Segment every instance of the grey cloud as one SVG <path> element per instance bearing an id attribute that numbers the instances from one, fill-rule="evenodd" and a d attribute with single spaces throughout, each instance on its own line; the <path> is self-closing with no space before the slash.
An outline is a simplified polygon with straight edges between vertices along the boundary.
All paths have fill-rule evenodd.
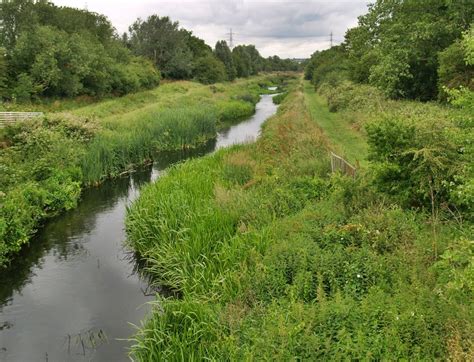
<path id="1" fill-rule="evenodd" d="M 138 17 L 144 18 L 155 13 L 161 16 L 169 16 L 213 46 L 217 40 L 225 39 L 231 27 L 236 34 L 235 39 L 237 44 L 254 43 L 264 56 L 276 54 L 285 57 L 307 57 L 316 50 L 323 49 L 329 45 L 329 35 L 332 30 L 336 42 L 340 42 L 348 28 L 356 25 L 358 16 L 366 12 L 368 0 L 340 1 L 299 0 L 294 1 L 260 0 L 256 1 L 232 0 L 177 0 L 173 1 L 147 0 L 101 0 L 87 3 L 89 10 L 106 14 L 120 33 L 126 31 L 129 25 Z M 55 0 L 55 4 L 79 7 L 84 7 L 84 0 Z"/>

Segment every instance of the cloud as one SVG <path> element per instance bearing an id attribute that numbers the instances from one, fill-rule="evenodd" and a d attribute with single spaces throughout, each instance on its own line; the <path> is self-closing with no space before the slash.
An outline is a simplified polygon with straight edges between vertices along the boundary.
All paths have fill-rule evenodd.
<path id="1" fill-rule="evenodd" d="M 329 35 L 332 31 L 335 43 L 341 42 L 347 29 L 356 25 L 358 16 L 366 12 L 368 0 L 337 1 L 305 0 L 259 0 L 255 1 L 245 0 L 134 0 L 102 0 L 87 2 L 88 10 L 104 14 L 109 17 L 119 33 L 126 31 L 129 25 L 139 17 L 144 18 L 155 13 L 161 16 L 169 16 L 172 20 L 179 21 L 181 25 L 206 41 L 212 47 L 218 39 L 227 39 L 231 28 L 234 33 L 234 44 L 255 44 L 263 56 L 278 55 L 282 57 L 307 57 L 316 50 L 320 50 L 329 47 Z M 83 8 L 87 5 L 84 0 L 53 0 L 55 4 Z"/>

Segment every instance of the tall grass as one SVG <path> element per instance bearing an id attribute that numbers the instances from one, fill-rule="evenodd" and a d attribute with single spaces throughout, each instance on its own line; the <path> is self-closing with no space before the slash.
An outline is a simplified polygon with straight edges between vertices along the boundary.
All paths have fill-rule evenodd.
<path id="1" fill-rule="evenodd" d="M 206 86 L 190 82 L 169 83 L 155 89 L 79 107 L 82 103 L 66 102 L 50 109 L 76 108 L 70 113 L 48 114 L 44 120 L 9 128 L 0 132 L 0 266 L 7 263 L 31 237 L 45 219 L 76 206 L 82 188 L 129 171 L 137 165 L 152 161 L 157 151 L 166 151 L 195 148 L 216 137 L 216 131 L 223 121 L 232 120 L 253 113 L 261 90 L 258 83 L 265 77 L 257 77 L 230 83 Z M 250 95 L 247 100 L 237 98 L 243 94 Z"/>
<path id="2" fill-rule="evenodd" d="M 148 115 L 131 124 L 125 123 L 117 123 L 113 129 L 106 129 L 101 131 L 88 146 L 88 150 L 82 161 L 83 178 L 86 183 L 90 183 L 116 176 L 120 173 L 131 169 L 136 165 L 152 160 L 153 154 L 159 151 L 168 151 L 196 147 L 208 141 L 216 136 L 216 123 L 217 115 L 211 107 L 187 107 L 176 109 L 169 109 Z"/>
<path id="3" fill-rule="evenodd" d="M 471 336 L 474 331 L 474 317 L 470 306 L 474 291 L 471 284 L 464 282 L 472 269 L 472 250 L 467 252 L 466 238 L 471 226 L 459 228 L 447 221 L 438 236 L 440 260 L 432 259 L 430 230 L 424 213 L 402 208 L 373 187 L 369 171 L 356 180 L 329 174 L 328 143 L 309 111 L 301 83 L 285 97 L 277 115 L 264 124 L 261 138 L 254 144 L 232 147 L 201 159 L 188 161 L 173 168 L 157 182 L 146 187 L 128 211 L 126 225 L 129 246 L 146 260 L 146 271 L 155 283 L 167 286 L 179 292 L 180 299 L 158 299 L 152 313 L 135 336 L 131 354 L 135 360 L 289 360 L 348 359 L 472 359 L 474 352 Z"/>

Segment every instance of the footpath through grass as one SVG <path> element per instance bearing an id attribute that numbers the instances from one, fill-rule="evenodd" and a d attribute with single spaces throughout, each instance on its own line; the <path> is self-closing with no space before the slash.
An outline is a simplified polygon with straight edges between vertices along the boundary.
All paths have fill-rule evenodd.
<path id="1" fill-rule="evenodd" d="M 339 114 L 330 112 L 325 99 L 321 96 L 317 94 L 313 85 L 305 81 L 304 86 L 305 99 L 306 105 L 310 112 L 312 119 L 319 125 L 329 141 L 333 151 L 343 157 L 355 166 L 358 162 L 362 166 L 367 166 L 367 159 L 368 149 L 367 142 L 363 134 L 359 131 L 355 129 L 353 124 L 348 119 L 343 117 Z"/>
<path id="2" fill-rule="evenodd" d="M 426 214 L 403 207 L 373 187 L 369 172 L 357 180 L 330 174 L 327 153 L 329 141 L 310 112 L 304 85 L 301 81 L 284 99 L 277 114 L 264 124 L 261 137 L 255 144 L 241 145 L 177 165 L 155 183 L 147 186 L 128 212 L 126 224 L 129 246 L 145 259 L 145 271 L 155 284 L 171 288 L 179 298 L 157 296 L 157 303 L 135 338 L 131 356 L 138 361 L 167 360 L 202 360 L 223 361 L 246 360 L 302 360 L 353 359 L 360 360 L 423 359 L 473 359 L 474 347 L 471 338 L 474 332 L 473 287 L 468 281 L 472 272 L 469 250 L 473 247 L 466 237 L 468 229 L 449 221 L 438 227 L 434 249 L 433 232 Z"/>

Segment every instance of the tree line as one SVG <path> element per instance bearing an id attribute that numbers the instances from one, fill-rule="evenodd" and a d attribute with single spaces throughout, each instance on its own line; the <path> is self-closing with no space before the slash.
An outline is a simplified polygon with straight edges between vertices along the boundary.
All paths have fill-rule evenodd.
<path id="1" fill-rule="evenodd" d="M 253 45 L 241 45 L 230 50 L 225 41 L 219 41 L 213 49 L 202 40 L 167 17 L 152 15 L 145 20 L 139 19 L 130 26 L 128 32 L 120 36 L 105 15 L 68 7 L 59 7 L 46 0 L 11 0 L 0 3 L 0 98 L 23 101 L 43 97 L 73 97 L 81 95 L 100 97 L 111 95 L 120 95 L 158 85 L 161 77 L 173 79 L 192 79 L 205 83 L 211 83 L 254 75 L 263 70 L 297 70 L 297 64 L 289 60 L 283 60 L 277 57 L 263 58 Z"/>
<path id="2" fill-rule="evenodd" d="M 474 66 L 469 60 L 474 50 L 473 40 L 474 2 L 467 0 L 450 1 L 440 0 L 378 0 L 373 4 L 369 5 L 368 12 L 359 18 L 358 26 L 347 31 L 344 42 L 327 50 L 315 52 L 308 63 L 305 72 L 306 79 L 311 79 L 316 86 L 324 82 L 337 82 L 344 79 L 348 79 L 356 83 L 370 84 L 380 88 L 389 98 L 404 98 L 425 101 L 438 99 L 443 100 L 449 96 L 449 89 L 458 88 L 474 90 Z"/>

